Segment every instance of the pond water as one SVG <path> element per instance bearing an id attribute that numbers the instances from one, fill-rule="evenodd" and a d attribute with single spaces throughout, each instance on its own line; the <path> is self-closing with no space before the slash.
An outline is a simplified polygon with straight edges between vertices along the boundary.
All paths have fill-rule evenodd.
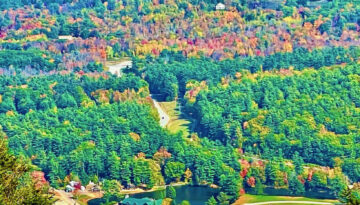
<path id="1" fill-rule="evenodd" d="M 176 190 L 176 198 L 175 200 L 177 204 L 181 203 L 181 201 L 185 200 L 189 201 L 191 205 L 204 205 L 207 200 L 213 195 L 217 195 L 218 191 L 218 189 L 214 189 L 209 187 L 201 186 L 190 186 L 186 185 L 188 186 L 178 186 L 174 187 Z M 157 190 L 159 191 L 141 193 L 137 194 L 131 195 L 131 197 L 138 198 L 142 198 L 146 197 L 156 199 L 161 199 L 165 198 L 165 190 Z"/>
<path id="2" fill-rule="evenodd" d="M 189 201 L 191 205 L 204 205 L 208 200 L 211 196 L 215 196 L 219 193 L 219 189 L 214 189 L 209 187 L 201 186 L 192 186 L 186 185 L 184 186 L 178 186 L 174 187 L 176 190 L 176 198 L 175 200 L 176 204 L 180 204 L 184 200 Z M 158 191 L 140 193 L 136 194 L 130 195 L 130 197 L 137 198 L 144 198 L 146 197 L 154 199 L 164 199 L 166 194 L 164 190 L 156 190 Z M 323 190 L 319 190 L 311 192 L 306 192 L 305 195 L 306 197 L 324 199 L 336 199 L 336 197 L 332 195 L 329 191 Z M 276 189 L 268 187 L 264 189 L 264 195 L 283 196 L 289 196 L 288 189 Z M 101 199 L 94 199 L 88 202 L 89 205 L 98 205 L 102 202 L 105 202 Z M 245 191 L 250 194 L 255 194 L 255 190 L 251 188 Z"/>
<path id="3" fill-rule="evenodd" d="M 191 205 L 204 205 L 207 200 L 212 196 L 218 194 L 219 190 L 220 189 L 214 189 L 209 187 L 201 186 L 192 186 L 186 185 L 184 186 L 178 186 L 174 187 L 176 190 L 176 197 L 175 201 L 177 205 L 178 204 L 182 202 L 181 201 L 185 200 L 189 201 Z M 165 190 L 156 190 L 158 191 L 140 193 L 136 194 L 130 195 L 130 197 L 137 198 L 144 198 L 146 197 L 154 199 L 161 199 L 165 198 Z M 89 201 L 88 205 L 98 205 L 103 201 L 100 199 L 96 199 Z"/>

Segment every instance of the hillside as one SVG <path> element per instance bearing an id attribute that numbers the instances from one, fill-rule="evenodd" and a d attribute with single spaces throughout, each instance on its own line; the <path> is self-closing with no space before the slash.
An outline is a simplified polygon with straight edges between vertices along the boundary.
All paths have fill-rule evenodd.
<path id="1" fill-rule="evenodd" d="M 73 196 L 70 202 L 84 203 L 93 196 L 104 196 L 100 200 L 107 204 L 123 201 L 125 194 L 166 189 L 165 195 L 157 199 L 154 192 L 149 192 L 151 197 L 164 203 L 221 205 L 283 200 L 295 196 L 307 201 L 327 203 L 329 199 L 351 204 L 360 203 L 360 25 L 360 3 L 352 0 L 187 0 L 0 0 L 0 140 L 4 155 L 25 168 L 12 182 L 0 181 L 0 191 L 10 184 L 17 185 L 6 196 L 0 193 L 0 203 L 15 204 L 14 198 L 24 186 L 40 203 L 49 204 L 47 188 L 63 196 Z M 193 199 L 197 193 L 177 195 L 171 184 L 203 187 L 209 195 L 206 200 Z M 0 172 L 10 174 L 17 171 L 9 168 L 5 158 L 0 160 Z M 24 198 L 23 203 L 30 203 L 31 199 Z"/>

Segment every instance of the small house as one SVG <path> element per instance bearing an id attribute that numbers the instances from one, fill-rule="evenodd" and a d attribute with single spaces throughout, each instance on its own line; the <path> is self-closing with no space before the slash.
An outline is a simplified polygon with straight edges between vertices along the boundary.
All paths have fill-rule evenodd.
<path id="1" fill-rule="evenodd" d="M 225 10 L 225 5 L 221 3 L 218 3 L 216 6 L 216 10 Z"/>
<path id="2" fill-rule="evenodd" d="M 126 189 L 135 189 L 137 187 L 133 184 L 128 184 L 126 187 Z"/>
<path id="3" fill-rule="evenodd" d="M 90 189 L 92 192 L 100 192 L 100 188 L 96 185 Z"/>
<path id="4" fill-rule="evenodd" d="M 75 188 L 70 185 L 67 185 L 65 189 L 65 192 L 71 192 L 75 191 Z"/>
<path id="5" fill-rule="evenodd" d="M 68 184 L 78 190 L 82 190 L 81 189 L 82 186 L 80 182 L 72 181 Z"/>
<path id="6" fill-rule="evenodd" d="M 79 182 L 74 181 L 70 181 L 68 185 L 66 186 L 65 191 L 68 192 L 72 192 L 76 190 L 80 190 L 85 191 L 85 187 L 80 185 L 82 184 Z"/>

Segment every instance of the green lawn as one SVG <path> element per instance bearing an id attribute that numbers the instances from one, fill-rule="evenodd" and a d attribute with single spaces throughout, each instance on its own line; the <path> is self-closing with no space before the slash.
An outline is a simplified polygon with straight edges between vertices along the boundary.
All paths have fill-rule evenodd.
<path id="1" fill-rule="evenodd" d="M 170 120 L 167 126 L 165 127 L 172 133 L 176 133 L 180 131 L 182 131 L 184 136 L 185 137 L 189 136 L 189 129 L 188 127 L 191 122 L 187 120 L 180 117 L 180 113 L 178 109 L 177 108 L 176 101 L 172 101 L 170 102 L 159 102 L 160 105 L 163 110 L 169 115 L 170 119 Z"/>
<path id="2" fill-rule="evenodd" d="M 246 194 L 242 196 L 233 204 L 238 205 L 246 203 L 266 202 L 269 201 L 306 201 L 321 202 L 335 203 L 339 202 L 336 200 L 316 199 L 303 197 L 299 197 L 281 196 L 277 196 L 259 195 L 254 195 Z"/>

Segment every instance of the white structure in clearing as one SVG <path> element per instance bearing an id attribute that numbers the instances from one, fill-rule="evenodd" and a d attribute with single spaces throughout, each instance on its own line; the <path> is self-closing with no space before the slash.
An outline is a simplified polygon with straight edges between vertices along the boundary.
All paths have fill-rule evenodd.
<path id="1" fill-rule="evenodd" d="M 57 37 L 61 40 L 72 40 L 75 38 L 73 36 L 67 35 L 60 35 Z"/>
<path id="2" fill-rule="evenodd" d="M 225 5 L 221 3 L 218 3 L 216 6 L 216 10 L 225 10 Z"/>

